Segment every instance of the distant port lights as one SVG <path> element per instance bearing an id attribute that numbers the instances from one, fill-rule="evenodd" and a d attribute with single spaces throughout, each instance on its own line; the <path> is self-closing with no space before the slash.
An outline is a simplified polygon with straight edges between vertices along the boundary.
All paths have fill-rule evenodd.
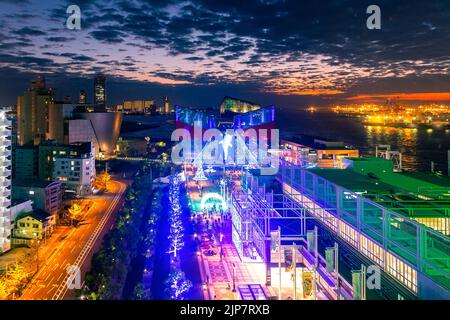
<path id="1" fill-rule="evenodd" d="M 437 126 L 450 125 L 450 107 L 446 105 L 431 104 L 427 105 L 411 106 L 389 103 L 385 105 L 370 104 L 352 105 L 339 105 L 332 108 L 332 111 L 336 113 L 359 118 L 364 122 L 370 125 L 408 126 L 409 127 L 414 127 L 418 125 L 430 125 Z"/>

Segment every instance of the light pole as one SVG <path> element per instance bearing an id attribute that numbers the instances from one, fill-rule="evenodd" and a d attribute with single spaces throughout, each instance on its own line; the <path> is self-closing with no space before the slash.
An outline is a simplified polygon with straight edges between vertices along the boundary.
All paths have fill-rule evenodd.
<path id="1" fill-rule="evenodd" d="M 232 263 L 233 271 L 233 287 L 232 292 L 236 292 L 235 281 L 236 274 L 236 270 L 235 263 Z"/>
<path id="2" fill-rule="evenodd" d="M 222 261 L 223 249 L 223 234 L 221 231 L 220 233 L 219 239 L 220 243 L 220 261 Z"/>

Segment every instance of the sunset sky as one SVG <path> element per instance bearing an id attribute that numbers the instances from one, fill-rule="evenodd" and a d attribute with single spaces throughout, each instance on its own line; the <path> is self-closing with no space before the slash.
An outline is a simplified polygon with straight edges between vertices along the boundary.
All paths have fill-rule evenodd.
<path id="1" fill-rule="evenodd" d="M 301 107 L 312 103 L 320 105 L 335 102 L 383 101 L 392 98 L 412 103 L 423 102 L 450 102 L 450 1 L 379 1 L 349 0 L 322 1 L 276 0 L 201 0 L 183 1 L 159 0 L 72 0 L 68 1 L 0 0 L 0 105 L 16 103 L 17 97 L 28 86 L 31 79 L 39 74 L 46 76 L 50 85 L 56 88 L 58 96 L 75 95 L 82 87 L 88 91 L 88 99 L 92 99 L 92 76 L 101 72 L 108 76 L 108 104 L 113 105 L 128 99 L 155 99 L 159 101 L 163 95 L 169 95 L 172 102 L 189 106 L 216 106 L 224 95 L 240 97 L 263 104 L 275 104 L 291 108 Z M 382 30 L 368 30 L 366 26 L 366 7 L 372 3 L 381 6 Z M 71 4 L 80 5 L 82 15 L 81 30 L 66 29 L 67 7 Z"/>

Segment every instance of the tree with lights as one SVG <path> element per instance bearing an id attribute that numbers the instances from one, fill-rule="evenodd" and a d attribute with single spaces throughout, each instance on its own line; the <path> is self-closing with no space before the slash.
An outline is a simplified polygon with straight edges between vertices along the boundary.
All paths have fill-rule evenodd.
<path id="1" fill-rule="evenodd" d="M 168 289 L 170 296 L 171 299 L 176 300 L 183 300 L 185 296 L 192 287 L 192 283 L 190 280 L 186 279 L 185 273 L 181 271 L 177 270 L 172 272 L 171 272 L 167 281 Z"/>
<path id="2" fill-rule="evenodd" d="M 10 289 L 6 281 L 6 276 L 5 278 L 4 276 L 0 278 L 0 300 L 4 300 L 8 299 L 8 298 L 10 294 Z"/>
<path id="3" fill-rule="evenodd" d="M 74 221 L 80 221 L 82 217 L 82 211 L 81 206 L 77 203 L 75 202 L 68 210 L 68 215 L 70 220 L 72 225 Z"/>
<path id="4" fill-rule="evenodd" d="M 26 281 L 28 277 L 28 275 L 23 265 L 17 262 L 7 269 L 6 274 L 6 285 L 13 290 L 11 291 L 19 295 L 21 294 L 26 285 Z"/>

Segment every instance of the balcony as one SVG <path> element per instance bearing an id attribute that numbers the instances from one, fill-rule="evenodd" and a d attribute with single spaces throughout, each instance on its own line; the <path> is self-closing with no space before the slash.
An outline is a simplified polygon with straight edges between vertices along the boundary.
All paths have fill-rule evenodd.
<path id="1" fill-rule="evenodd" d="M 10 159 L 0 158 L 0 166 L 4 167 L 9 166 L 11 166 L 12 162 Z"/>
<path id="2" fill-rule="evenodd" d="M 0 198 L 0 206 L 1 206 L 5 208 L 9 208 L 11 205 L 11 200 L 7 198 Z"/>

